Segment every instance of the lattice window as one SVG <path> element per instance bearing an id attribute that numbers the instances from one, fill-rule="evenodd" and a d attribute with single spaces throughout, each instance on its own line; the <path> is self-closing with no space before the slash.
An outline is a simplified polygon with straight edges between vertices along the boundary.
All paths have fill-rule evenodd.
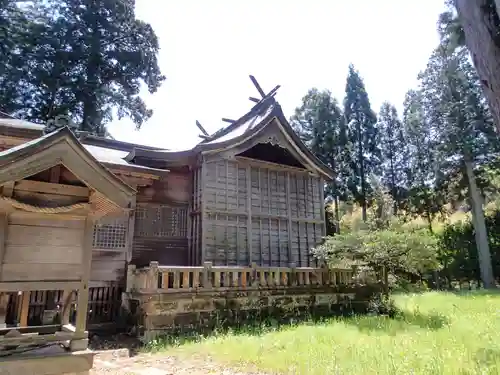
<path id="1" fill-rule="evenodd" d="M 154 205 L 146 206 L 137 207 L 136 216 L 136 221 L 135 226 L 136 234 L 141 237 L 158 237 L 162 238 L 167 237 L 187 237 L 187 207 L 176 207 L 164 205 Z"/>
<path id="2" fill-rule="evenodd" d="M 127 235 L 128 219 L 126 218 L 111 221 L 108 220 L 98 223 L 94 226 L 93 241 L 93 248 L 110 249 L 118 249 L 125 248 L 127 243 Z"/>

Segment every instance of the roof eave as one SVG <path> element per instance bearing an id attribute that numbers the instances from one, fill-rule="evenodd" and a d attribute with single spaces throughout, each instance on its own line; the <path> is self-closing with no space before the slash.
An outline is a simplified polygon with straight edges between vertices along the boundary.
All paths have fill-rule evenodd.
<path id="1" fill-rule="evenodd" d="M 30 173 L 38 173 L 45 167 L 49 167 L 58 160 L 63 164 L 68 151 L 71 149 L 80 156 L 89 167 L 101 170 L 102 178 L 110 184 L 105 189 L 109 193 L 105 197 L 118 206 L 125 209 L 130 205 L 131 200 L 137 191 L 109 170 L 109 169 L 100 162 L 82 145 L 71 131 L 65 127 L 34 140 L 5 151 L 0 154 L 0 170 L 12 169 L 14 164 L 26 158 L 32 158 L 43 153 L 51 158 L 40 164 L 37 158 L 37 168 L 30 170 Z M 68 147 L 62 156 L 50 156 L 48 150 L 52 147 Z M 21 173 L 17 176 L 13 175 L 12 170 L 0 179 L 0 184 L 12 179 L 24 178 Z M 78 178 L 82 171 L 74 170 L 73 172 Z M 112 196 L 109 191 L 115 191 L 119 196 Z"/>

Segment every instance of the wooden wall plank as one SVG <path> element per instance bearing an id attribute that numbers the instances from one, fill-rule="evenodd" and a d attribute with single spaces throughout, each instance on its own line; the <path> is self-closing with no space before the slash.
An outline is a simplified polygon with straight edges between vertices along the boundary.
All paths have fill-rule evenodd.
<path id="1" fill-rule="evenodd" d="M 23 263 L 30 264 L 37 264 L 41 265 L 48 264 L 79 264 L 81 255 L 81 246 L 62 246 L 46 244 L 42 244 L 34 246 L 27 244 L 22 245 L 18 244 L 17 245 L 9 244 L 5 248 L 5 253 L 3 261 L 3 264 L 19 264 Z"/>
<path id="2" fill-rule="evenodd" d="M 253 260 L 252 259 L 252 239 L 251 241 L 252 235 L 252 190 L 251 171 L 251 167 L 252 166 L 248 165 L 246 171 L 246 183 L 247 205 L 247 253 L 249 264 L 251 264 Z"/>
<path id="3" fill-rule="evenodd" d="M 8 220 L 10 225 L 30 226 L 37 227 L 39 231 L 41 227 L 47 227 L 47 231 L 51 228 L 59 228 L 84 230 L 85 220 L 82 218 L 66 218 L 62 220 L 55 218 L 53 219 L 31 213 L 24 212 L 18 211 L 9 214 Z"/>
<path id="4" fill-rule="evenodd" d="M 56 280 L 79 280 L 82 275 L 82 270 L 79 264 L 49 264 L 33 263 L 29 264 L 23 263 L 14 264 L 2 264 L 2 281 L 23 281 Z"/>
<path id="5" fill-rule="evenodd" d="M 74 246 L 79 247 L 82 234 L 81 229 L 60 228 L 52 227 L 44 233 L 44 230 L 42 226 L 36 226 L 16 225 L 12 224 L 8 226 L 7 245 L 25 245 L 35 247 L 48 245 L 57 246 L 65 246 L 69 247 Z"/>

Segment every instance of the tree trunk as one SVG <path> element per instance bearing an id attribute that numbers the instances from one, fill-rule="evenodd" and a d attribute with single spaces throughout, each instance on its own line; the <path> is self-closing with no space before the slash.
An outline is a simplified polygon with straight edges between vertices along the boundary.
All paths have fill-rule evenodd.
<path id="1" fill-rule="evenodd" d="M 500 0 L 495 0 L 495 4 L 496 10 L 498 15 L 500 15 Z"/>
<path id="2" fill-rule="evenodd" d="M 100 88 L 99 79 L 100 74 L 101 50 L 101 34 L 99 28 L 99 20 L 98 22 L 100 4 L 100 0 L 92 0 L 87 11 L 86 16 L 91 28 L 90 37 L 88 41 L 89 45 L 86 68 L 85 96 L 83 102 L 83 118 L 81 130 L 98 133 L 97 129 L 100 125 L 97 93 Z"/>
<path id="3" fill-rule="evenodd" d="M 465 164 L 469 187 L 469 191 L 471 200 L 472 215 L 475 234 L 475 237 L 478 254 L 481 277 L 485 288 L 494 288 L 495 284 L 493 274 L 491 257 L 489 247 L 486 227 L 483 209 L 482 198 L 478 189 L 473 168 L 473 163 L 470 161 L 466 161 Z"/>
<path id="4" fill-rule="evenodd" d="M 360 125 L 360 121 L 358 119 L 357 123 L 358 149 L 358 156 L 360 172 L 361 188 L 361 197 L 362 215 L 362 219 L 366 224 L 367 218 L 367 205 L 366 192 L 365 169 L 365 162 L 363 152 L 363 143 L 362 130 Z"/>
<path id="5" fill-rule="evenodd" d="M 339 224 L 340 220 L 339 205 L 339 200 L 337 195 L 335 194 L 334 198 L 334 202 L 335 220 L 335 229 L 336 233 L 340 233 L 340 229 Z"/>
<path id="6" fill-rule="evenodd" d="M 493 0 L 455 0 L 455 3 L 461 24 L 465 34 L 466 44 L 470 52 L 479 77 L 493 117 L 498 131 L 500 132 L 500 42 L 495 40 L 498 29 L 498 10 L 500 7 L 500 0 L 495 0 L 497 12 L 494 11 Z"/>
<path id="7" fill-rule="evenodd" d="M 426 217 L 428 224 L 428 228 L 430 232 L 433 235 L 434 234 L 432 224 L 432 220 L 433 222 L 431 215 L 429 214 L 427 214 Z"/>

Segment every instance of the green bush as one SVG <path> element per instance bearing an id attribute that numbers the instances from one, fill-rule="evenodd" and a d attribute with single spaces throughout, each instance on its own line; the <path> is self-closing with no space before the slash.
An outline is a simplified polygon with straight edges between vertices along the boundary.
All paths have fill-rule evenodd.
<path id="1" fill-rule="evenodd" d="M 463 221 L 448 225 L 438 234 L 438 245 L 439 253 L 438 258 L 443 267 L 440 274 L 450 280 L 458 280 L 462 279 L 471 280 L 480 280 L 480 274 L 478 256 L 475 240 L 475 234 L 473 226 L 469 219 Z M 500 278 L 500 211 L 496 211 L 486 216 L 486 224 L 494 274 Z"/>
<path id="2" fill-rule="evenodd" d="M 399 225 L 391 225 L 388 229 L 378 230 L 362 230 L 345 233 L 328 238 L 322 245 L 312 251 L 319 258 L 325 261 L 333 267 L 343 264 L 354 264 L 363 265 L 377 271 L 384 269 L 397 278 L 403 278 L 415 283 L 422 279 L 422 275 L 430 270 L 437 270 L 440 266 L 437 257 L 437 242 L 435 237 L 425 230 L 418 230 L 406 229 Z"/>

